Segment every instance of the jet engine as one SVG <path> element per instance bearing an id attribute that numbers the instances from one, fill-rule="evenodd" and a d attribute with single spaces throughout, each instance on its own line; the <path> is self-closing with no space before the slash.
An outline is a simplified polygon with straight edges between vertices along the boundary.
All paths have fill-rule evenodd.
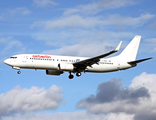
<path id="1" fill-rule="evenodd" d="M 58 64 L 58 69 L 62 71 L 73 71 L 74 67 L 73 64 L 68 64 L 60 63 L 62 64 Z"/>
<path id="2" fill-rule="evenodd" d="M 46 70 L 46 74 L 49 75 L 55 75 L 60 76 L 58 75 L 63 74 L 63 71 L 53 70 Z"/>

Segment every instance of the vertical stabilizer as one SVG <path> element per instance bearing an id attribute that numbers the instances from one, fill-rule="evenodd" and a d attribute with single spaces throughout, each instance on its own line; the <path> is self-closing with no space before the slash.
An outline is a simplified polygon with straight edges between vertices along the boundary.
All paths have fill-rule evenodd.
<path id="1" fill-rule="evenodd" d="M 129 61 L 133 61 L 137 58 L 136 57 L 138 50 L 141 38 L 141 36 L 137 35 L 133 38 L 133 39 L 127 46 L 120 55 L 119 54 L 120 59 L 125 60 L 128 62 Z"/>

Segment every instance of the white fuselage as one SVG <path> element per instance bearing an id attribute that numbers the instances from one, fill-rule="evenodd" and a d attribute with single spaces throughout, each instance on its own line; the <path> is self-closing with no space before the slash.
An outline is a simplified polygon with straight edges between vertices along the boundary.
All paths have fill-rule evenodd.
<path id="1" fill-rule="evenodd" d="M 8 59 L 5 60 L 4 63 L 10 66 L 15 69 L 18 69 L 18 72 L 16 73 L 20 74 L 21 73 L 20 69 L 22 68 L 27 69 L 37 69 L 46 70 L 46 74 L 49 75 L 59 75 L 63 73 L 64 71 L 69 72 L 69 79 L 72 79 L 74 76 L 70 73 L 76 73 L 77 78 L 78 77 L 81 76 L 81 72 L 94 72 L 98 73 L 111 72 L 116 71 L 125 70 L 129 68 L 134 67 L 139 63 L 153 58 L 148 58 L 144 59 L 136 60 L 136 57 L 138 50 L 141 38 L 141 36 L 136 35 L 123 51 L 117 56 L 105 59 L 102 59 L 118 51 L 121 45 L 122 41 L 118 44 L 118 45 L 114 50 L 104 54 L 90 58 L 84 57 L 61 56 L 52 55 L 32 54 L 21 54 L 13 56 Z"/>
<path id="2" fill-rule="evenodd" d="M 80 57 L 62 56 L 50 55 L 32 54 L 18 54 L 20 55 L 16 55 L 9 58 L 4 61 L 7 65 L 11 66 L 15 69 L 21 69 L 19 68 L 30 69 L 34 69 L 51 70 L 59 70 L 58 64 L 70 64 L 87 59 L 86 57 Z M 95 72 L 99 73 L 106 72 L 111 72 L 120 70 L 124 70 L 133 67 L 135 67 L 127 63 L 127 61 L 123 61 L 117 56 L 115 57 L 104 59 L 99 59 L 101 60 L 97 63 L 99 64 L 93 64 L 90 68 L 89 65 L 85 71 L 86 72 Z M 68 70 L 63 70 L 66 71 L 72 72 L 74 71 Z"/>

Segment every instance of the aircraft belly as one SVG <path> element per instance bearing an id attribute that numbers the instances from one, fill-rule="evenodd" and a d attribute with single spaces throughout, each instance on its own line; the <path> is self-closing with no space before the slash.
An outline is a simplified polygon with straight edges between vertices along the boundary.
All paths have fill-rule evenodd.
<path id="1" fill-rule="evenodd" d="M 40 63 L 41 62 L 34 62 L 36 63 L 31 63 L 27 64 L 27 68 L 30 69 L 43 69 L 48 70 L 46 69 L 58 70 L 58 66 L 57 63 L 48 62 L 44 62 Z"/>
<path id="2" fill-rule="evenodd" d="M 102 72 L 100 73 L 105 72 L 110 72 L 117 71 L 118 70 L 116 65 L 111 65 L 107 64 L 109 65 L 93 65 L 91 69 L 91 67 L 87 67 L 87 72 L 100 72 L 98 73 Z"/>

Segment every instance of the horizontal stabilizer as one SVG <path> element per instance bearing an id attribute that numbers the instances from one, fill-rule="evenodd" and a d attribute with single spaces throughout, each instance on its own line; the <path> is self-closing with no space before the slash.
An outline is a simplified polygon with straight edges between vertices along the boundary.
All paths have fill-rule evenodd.
<path id="1" fill-rule="evenodd" d="M 134 61 L 128 62 L 128 64 L 136 64 L 147 60 L 152 59 L 152 57 L 150 58 L 142 59 Z"/>

